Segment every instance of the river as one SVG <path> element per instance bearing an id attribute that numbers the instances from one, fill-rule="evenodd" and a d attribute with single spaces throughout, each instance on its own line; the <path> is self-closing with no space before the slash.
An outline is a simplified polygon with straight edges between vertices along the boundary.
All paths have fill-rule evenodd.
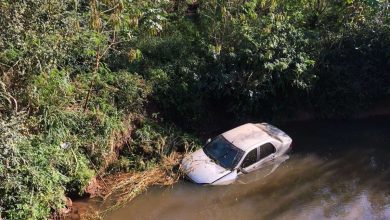
<path id="1" fill-rule="evenodd" d="M 293 122 L 278 126 L 293 138 L 293 149 L 288 158 L 241 177 L 234 184 L 226 186 L 202 186 L 191 183 L 184 180 L 170 187 L 153 187 L 143 194 L 137 197 L 127 205 L 106 215 L 105 220 L 136 219 L 307 219 L 390 219 L 390 118 L 386 117 L 365 119 L 340 121 L 315 121 Z"/>

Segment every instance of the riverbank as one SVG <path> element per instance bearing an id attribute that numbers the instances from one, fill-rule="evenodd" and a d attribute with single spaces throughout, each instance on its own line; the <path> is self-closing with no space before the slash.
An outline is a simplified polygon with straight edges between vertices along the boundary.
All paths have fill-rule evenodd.
<path id="1" fill-rule="evenodd" d="M 377 117 L 386 116 L 390 115 L 390 97 L 386 97 L 373 103 L 372 105 L 364 110 L 354 114 L 349 115 L 348 117 L 344 117 L 344 118 L 355 119 L 360 119 L 373 117 Z M 317 116 L 315 112 L 308 110 L 297 110 L 292 116 L 288 117 L 283 117 L 280 121 L 289 122 L 313 120 L 314 120 L 319 117 Z"/>
<path id="2" fill-rule="evenodd" d="M 181 173 L 179 170 L 179 164 L 184 154 L 175 152 L 167 156 L 162 158 L 161 163 L 147 170 L 143 171 L 124 172 L 112 174 L 101 178 L 94 179 L 93 184 L 93 194 L 90 194 L 87 199 L 96 199 L 104 203 L 107 208 L 97 211 L 85 204 L 83 199 L 78 202 L 71 202 L 71 205 L 66 212 L 57 217 L 60 219 L 69 219 L 73 220 L 84 219 L 96 219 L 101 218 L 106 213 L 112 211 L 121 207 L 152 186 L 168 186 L 177 182 L 181 178 Z"/>

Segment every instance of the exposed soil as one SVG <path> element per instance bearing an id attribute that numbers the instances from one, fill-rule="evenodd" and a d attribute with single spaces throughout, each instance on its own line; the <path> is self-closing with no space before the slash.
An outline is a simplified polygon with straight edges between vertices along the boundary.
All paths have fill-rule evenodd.
<path id="1" fill-rule="evenodd" d="M 144 171 L 112 174 L 105 177 L 93 179 L 87 189 L 89 198 L 96 198 L 103 201 L 103 203 L 107 203 L 107 209 L 102 212 L 110 211 L 119 208 L 130 201 L 138 195 L 146 191 L 150 186 L 157 185 L 165 186 L 174 184 L 180 179 L 181 174 L 178 168 L 179 163 L 183 156 L 183 154 L 173 153 L 168 157 L 162 158 L 161 165 Z M 85 203 L 80 203 L 76 202 L 72 204 L 72 200 L 68 199 L 72 205 L 68 206 L 63 211 L 59 219 L 69 219 L 73 220 L 84 219 L 99 219 L 103 213 L 100 213 L 90 207 Z"/>

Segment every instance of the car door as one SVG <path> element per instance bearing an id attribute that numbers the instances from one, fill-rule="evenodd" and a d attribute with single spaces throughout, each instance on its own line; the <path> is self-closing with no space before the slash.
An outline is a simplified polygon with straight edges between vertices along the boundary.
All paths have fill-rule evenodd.
<path id="1" fill-rule="evenodd" d="M 243 161 L 240 166 L 247 172 L 250 172 L 258 168 L 264 163 L 273 159 L 275 155 L 276 149 L 272 143 L 268 142 L 258 147 L 251 150 L 245 157 Z"/>
<path id="2" fill-rule="evenodd" d="M 256 165 L 258 161 L 259 156 L 258 153 L 258 148 L 254 148 L 247 154 L 246 155 L 242 162 L 240 166 L 242 168 L 247 172 L 249 172 L 255 169 Z"/>
<path id="3" fill-rule="evenodd" d="M 261 164 L 265 162 L 269 161 L 275 158 L 276 147 L 271 143 L 269 142 L 264 144 L 259 147 L 259 154 L 258 160 L 260 165 Z"/>

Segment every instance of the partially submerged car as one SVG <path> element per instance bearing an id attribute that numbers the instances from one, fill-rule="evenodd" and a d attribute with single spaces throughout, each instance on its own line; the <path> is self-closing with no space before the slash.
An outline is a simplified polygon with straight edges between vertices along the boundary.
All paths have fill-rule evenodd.
<path id="1" fill-rule="evenodd" d="M 203 148 L 196 151 L 185 157 L 182 162 L 182 167 L 187 176 L 194 182 L 201 184 L 224 185 L 229 184 L 235 181 L 239 175 L 246 174 L 259 168 L 264 164 L 286 154 L 290 149 L 292 139 L 285 133 L 279 129 L 267 123 L 260 123 L 256 124 L 248 123 L 235 128 L 220 135 L 209 141 Z"/>

